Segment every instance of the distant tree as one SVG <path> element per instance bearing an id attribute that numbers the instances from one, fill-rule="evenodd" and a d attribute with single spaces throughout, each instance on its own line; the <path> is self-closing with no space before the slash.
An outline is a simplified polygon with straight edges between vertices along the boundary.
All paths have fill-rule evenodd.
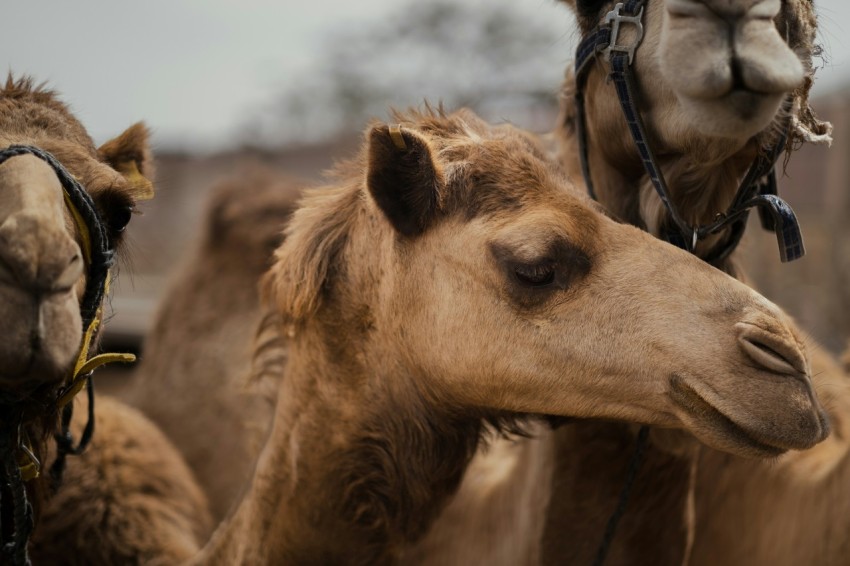
<path id="1" fill-rule="evenodd" d="M 359 130 L 370 117 L 383 117 L 390 106 L 401 108 L 420 105 L 425 100 L 445 103 L 447 107 L 469 106 L 486 113 L 498 113 L 502 109 L 555 103 L 555 97 L 569 53 L 566 10 L 565 17 L 557 22 L 540 21 L 540 14 L 528 14 L 507 0 L 477 3 L 440 0 L 433 2 L 411 1 L 389 16 L 362 27 L 328 34 L 319 64 L 306 76 L 288 78 L 287 87 L 270 106 L 251 118 L 245 128 L 246 142 L 275 145 L 295 141 L 317 141 L 345 131 Z"/>

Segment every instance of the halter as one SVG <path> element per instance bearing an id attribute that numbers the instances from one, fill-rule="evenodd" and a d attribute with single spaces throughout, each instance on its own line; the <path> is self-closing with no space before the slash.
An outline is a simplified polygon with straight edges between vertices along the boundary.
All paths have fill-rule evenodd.
<path id="1" fill-rule="evenodd" d="M 41 159 L 53 168 L 63 188 L 64 200 L 80 233 L 82 252 L 88 266 L 86 286 L 80 308 L 84 335 L 78 356 L 67 384 L 59 390 L 53 403 L 61 412 L 59 431 L 54 435 L 57 445 L 57 457 L 50 470 L 53 486 L 58 488 L 65 465 L 66 454 L 80 455 L 90 443 L 94 430 L 94 390 L 91 378 L 93 371 L 102 365 L 113 362 L 132 362 L 136 357 L 130 354 L 104 354 L 88 357 L 102 317 L 102 303 L 109 290 L 110 269 L 114 261 L 114 253 L 105 224 L 100 217 L 90 196 L 81 185 L 54 156 L 34 146 L 14 145 L 0 151 L 0 166 L 14 156 L 32 155 Z M 29 536 L 33 527 L 33 505 L 28 501 L 24 484 L 40 475 L 41 465 L 32 450 L 32 441 L 27 437 L 22 416 L 17 423 L 2 423 L 9 428 L 0 432 L 0 481 L 7 485 L 11 493 L 11 501 L 1 500 L 2 508 L 10 508 L 14 521 L 14 528 L 7 541 L 0 526 L 0 557 L 5 554 L 14 566 L 30 564 L 27 551 Z M 88 388 L 88 420 L 79 443 L 75 446 L 70 430 L 70 424 L 73 414 L 73 399 L 84 387 Z"/>
<path id="2" fill-rule="evenodd" d="M 703 225 L 692 226 L 683 219 L 674 205 L 668 188 L 654 154 L 647 140 L 646 131 L 636 101 L 636 89 L 632 66 L 634 55 L 644 36 L 643 17 L 646 0 L 628 0 L 616 4 L 597 28 L 582 40 L 577 49 L 575 66 L 577 123 L 577 133 L 582 171 L 590 196 L 596 198 L 589 167 L 584 92 L 591 63 L 601 56 L 610 66 L 609 78 L 613 83 L 630 132 L 650 180 L 669 214 L 676 229 L 662 234 L 664 239 L 677 246 L 693 253 L 699 240 L 728 229 L 727 237 L 705 256 L 705 261 L 716 265 L 732 253 L 742 238 L 750 210 L 757 207 L 764 228 L 776 233 L 781 262 L 797 260 L 806 253 L 797 218 L 789 205 L 778 197 L 775 165 L 787 142 L 790 126 L 788 121 L 779 140 L 771 146 L 762 147 L 743 180 L 733 201 L 727 210 L 718 214 L 713 222 Z M 632 44 L 620 44 L 620 30 L 623 25 L 633 26 L 638 34 Z"/>

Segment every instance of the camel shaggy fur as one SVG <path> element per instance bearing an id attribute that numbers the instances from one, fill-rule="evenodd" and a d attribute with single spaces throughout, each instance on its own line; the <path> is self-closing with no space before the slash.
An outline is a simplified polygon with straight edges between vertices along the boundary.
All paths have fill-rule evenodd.
<path id="1" fill-rule="evenodd" d="M 221 521 L 249 480 L 257 454 L 264 443 L 273 412 L 273 393 L 267 393 L 268 385 L 276 389 L 276 380 L 248 382 L 254 334 L 262 316 L 257 284 L 262 274 L 269 268 L 273 251 L 282 239 L 283 228 L 295 204 L 301 184 L 257 165 L 215 188 L 205 218 L 199 244 L 169 287 L 156 315 L 154 326 L 145 342 L 143 358 L 135 372 L 130 390 L 122 398 L 142 411 L 160 426 L 181 452 L 209 498 L 214 518 Z M 272 346 L 279 342 L 272 334 Z"/>
<path id="2" fill-rule="evenodd" d="M 213 525 L 204 495 L 181 456 L 159 429 L 138 411 L 108 397 L 97 398 L 95 436 L 87 452 L 68 461 L 64 484 L 45 506 L 32 542 L 33 564 L 77 566 L 109 566 L 113 565 L 170 566 L 182 563 L 195 555 L 209 536 Z M 83 427 L 84 418 L 77 418 L 72 429 L 78 439 Z M 85 415 L 85 400 L 78 409 L 78 415 Z"/>
<path id="3" fill-rule="evenodd" d="M 185 558 L 210 526 L 204 498 L 178 454 L 152 424 L 131 409 L 106 400 L 97 413 L 97 434 L 89 452 L 79 459 L 70 456 L 63 484 L 55 497 L 49 493 L 47 467 L 54 457 L 47 447 L 57 424 L 57 397 L 72 373 L 82 341 L 80 303 L 86 282 L 88 257 L 78 225 L 65 203 L 63 189 L 54 170 L 42 160 L 29 155 L 10 158 L 0 168 L 0 333 L 0 397 L 3 401 L 3 427 L 22 426 L 43 466 L 41 476 L 26 485 L 39 519 L 32 548 L 34 556 L 51 556 L 51 563 L 122 564 L 170 553 L 172 559 Z M 152 197 L 147 129 L 139 123 L 97 149 L 85 130 L 53 92 L 37 86 L 28 78 L 14 80 L 11 76 L 0 90 L 0 147 L 29 144 L 51 153 L 86 188 L 105 224 L 108 236 L 120 251 L 123 232 L 137 201 Z M 146 532 L 123 528 L 129 514 L 144 517 Z M 83 415 L 78 408 L 74 425 L 78 439 Z M 121 477 L 113 484 L 110 477 Z"/>
<path id="4" fill-rule="evenodd" d="M 467 111 L 449 115 L 428 112 L 399 115 L 400 127 L 372 126 L 364 152 L 338 170 L 337 184 L 310 192 L 293 216 L 264 287 L 281 318 L 280 332 L 290 337 L 285 377 L 280 383 L 272 432 L 258 462 L 249 492 L 235 513 L 220 527 L 195 564 L 388 563 L 400 557 L 405 546 L 423 535 L 451 496 L 486 430 L 520 430 L 519 420 L 534 415 L 617 419 L 687 430 L 712 446 L 740 454 L 766 456 L 811 446 L 828 434 L 819 406 L 811 392 L 806 357 L 792 325 L 780 310 L 739 282 L 635 228 L 613 222 L 572 188 L 535 139 L 510 127 L 490 127 Z M 540 466 L 529 486 L 545 484 L 546 466 Z"/>

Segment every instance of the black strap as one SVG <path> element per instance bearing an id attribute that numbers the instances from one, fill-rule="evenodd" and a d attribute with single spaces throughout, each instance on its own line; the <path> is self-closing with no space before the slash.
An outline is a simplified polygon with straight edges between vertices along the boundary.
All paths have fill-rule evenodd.
<path id="1" fill-rule="evenodd" d="M 647 443 L 649 430 L 649 426 L 642 426 L 639 431 L 635 449 L 630 460 L 625 481 L 618 499 L 617 506 L 607 522 L 604 534 L 592 566 L 602 566 L 606 559 L 618 525 L 625 512 L 626 506 L 629 500 L 634 483 L 643 460 L 643 456 Z"/>
<path id="2" fill-rule="evenodd" d="M 647 141 L 648 137 L 639 111 L 636 104 L 636 89 L 628 56 L 624 54 L 617 54 L 611 58 L 611 71 L 610 76 L 613 82 L 630 132 L 637 148 L 645 169 L 659 196 L 667 209 L 685 244 L 685 250 L 693 251 L 698 235 L 679 214 L 672 201 L 669 190 L 657 164 L 655 157 Z"/>

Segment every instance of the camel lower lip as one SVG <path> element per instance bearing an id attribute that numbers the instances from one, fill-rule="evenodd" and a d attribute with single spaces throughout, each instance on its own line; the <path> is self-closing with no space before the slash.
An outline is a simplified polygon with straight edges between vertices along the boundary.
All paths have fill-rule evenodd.
<path id="1" fill-rule="evenodd" d="M 29 354 L 26 362 L 20 365 L 21 369 L 18 371 L 6 372 L 0 373 L 0 383 L 17 383 L 24 379 L 31 374 L 36 362 L 36 357 L 35 353 L 31 351 Z"/>
<path id="2" fill-rule="evenodd" d="M 25 368 L 20 371 L 12 373 L 8 372 L 0 373 L 0 394 L 14 390 L 16 393 L 25 392 L 25 395 L 34 390 L 47 384 L 58 383 L 62 381 L 66 376 L 66 372 L 58 372 L 51 365 L 47 364 L 36 355 L 31 355 Z"/>
<path id="3" fill-rule="evenodd" d="M 699 414 L 700 422 L 708 424 L 714 435 L 718 435 L 743 447 L 749 452 L 762 457 L 778 456 L 786 452 L 786 448 L 770 445 L 756 439 L 743 428 L 712 405 L 681 379 L 672 379 L 671 384 L 671 397 L 676 404 L 687 410 L 689 414 Z"/>

